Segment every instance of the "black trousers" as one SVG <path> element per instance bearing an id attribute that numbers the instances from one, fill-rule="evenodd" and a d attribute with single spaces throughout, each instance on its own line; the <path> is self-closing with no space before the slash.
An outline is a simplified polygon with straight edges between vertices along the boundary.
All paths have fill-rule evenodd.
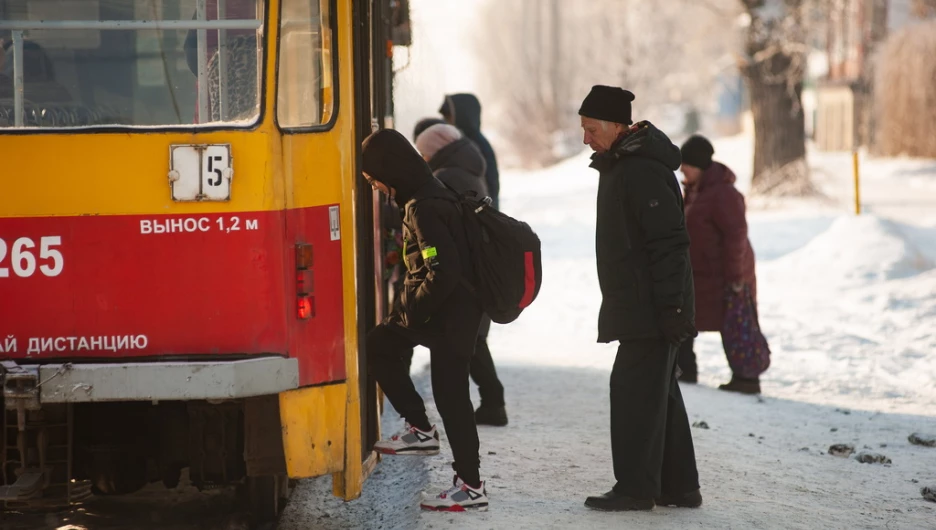
<path id="1" fill-rule="evenodd" d="M 639 499 L 658 498 L 661 494 L 680 495 L 699 488 L 697 467 L 688 417 L 675 375 L 677 349 L 661 339 L 621 341 L 612 372 L 610 388 L 612 454 L 617 493 Z"/>
<path id="2" fill-rule="evenodd" d="M 430 346 L 431 380 L 435 402 L 453 453 L 455 470 L 462 480 L 471 485 L 479 485 L 479 439 L 468 387 L 469 369 L 473 343 L 461 344 L 443 339 Z M 409 360 L 417 343 L 388 324 L 380 324 L 367 335 L 366 349 L 369 369 L 392 405 L 413 426 L 429 424 L 423 399 L 416 390 L 409 373 Z"/>
<path id="3" fill-rule="evenodd" d="M 684 374 L 693 375 L 698 375 L 698 370 L 696 356 L 694 352 L 694 339 L 691 338 L 681 343 L 678 349 L 677 363 L 680 369 Z"/>
<path id="4" fill-rule="evenodd" d="M 478 387 L 482 406 L 505 406 L 504 388 L 498 377 L 492 355 L 487 343 L 487 337 L 491 322 L 488 316 L 484 314 L 475 345 L 474 354 L 470 361 L 470 377 Z M 413 352 L 411 348 L 406 354 L 407 356 L 405 362 L 408 371 L 411 364 Z"/>
<path id="5" fill-rule="evenodd" d="M 488 316 L 484 314 L 475 345 L 475 351 L 470 364 L 470 375 L 472 379 L 478 386 L 482 406 L 492 406 L 497 407 L 505 405 L 504 388 L 497 375 L 493 359 L 487 343 L 487 337 L 491 322 Z"/>

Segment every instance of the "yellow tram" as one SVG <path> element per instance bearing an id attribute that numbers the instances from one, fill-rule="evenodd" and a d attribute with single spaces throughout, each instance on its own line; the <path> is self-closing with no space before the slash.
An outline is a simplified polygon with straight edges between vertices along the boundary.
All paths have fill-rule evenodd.
<path id="1" fill-rule="evenodd" d="M 385 311 L 377 199 L 356 170 L 361 140 L 391 117 L 393 23 L 406 25 L 405 2 L 339 0 L 0 0 L 0 285 L 0 357 L 3 382 L 0 495 L 7 507 L 74 501 L 88 494 L 125 494 L 159 480 L 172 488 L 185 470 L 197 487 L 239 484 L 261 519 L 276 516 L 289 479 L 333 474 L 335 496 L 357 498 L 374 457 L 369 448 L 378 435 L 377 391 L 364 372 L 363 335 Z"/>

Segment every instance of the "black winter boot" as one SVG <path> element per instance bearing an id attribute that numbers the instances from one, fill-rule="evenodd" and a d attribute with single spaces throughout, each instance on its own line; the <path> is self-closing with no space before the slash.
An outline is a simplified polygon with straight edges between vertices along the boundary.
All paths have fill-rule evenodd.
<path id="1" fill-rule="evenodd" d="M 609 511 L 649 511 L 653 509 L 655 504 L 653 499 L 637 499 L 619 494 L 612 490 L 602 495 L 596 496 L 589 496 L 585 502 L 585 506 L 598 510 Z"/>
<path id="2" fill-rule="evenodd" d="M 761 392 L 759 382 L 759 378 L 748 379 L 733 375 L 729 383 L 723 384 L 718 387 L 721 390 L 736 392 L 746 394 L 760 394 Z"/>
<path id="3" fill-rule="evenodd" d="M 656 505 L 661 506 L 673 506 L 683 508 L 699 508 L 702 504 L 702 497 L 699 489 L 679 495 L 668 495 L 664 494 L 659 498 L 655 500 Z"/>
<path id="4" fill-rule="evenodd" d="M 494 406 L 486 405 L 482 404 L 475 412 L 475 420 L 477 425 L 506 426 L 508 422 L 505 406 Z"/>

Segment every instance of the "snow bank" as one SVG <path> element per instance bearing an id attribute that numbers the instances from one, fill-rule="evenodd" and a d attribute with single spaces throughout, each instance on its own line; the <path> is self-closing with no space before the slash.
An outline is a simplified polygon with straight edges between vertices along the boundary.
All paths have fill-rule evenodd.
<path id="1" fill-rule="evenodd" d="M 759 317 L 772 350 L 772 367 L 762 378 L 766 394 L 805 401 L 874 410 L 932 414 L 936 401 L 936 317 L 936 228 L 907 225 L 872 215 L 842 215 L 835 217 L 792 218 L 787 222 L 802 230 L 784 252 L 775 252 L 771 259 L 757 260 Z M 704 334 L 697 343 L 703 381 L 713 383 L 728 376 L 718 335 Z M 781 220 L 771 219 L 764 230 L 760 213 L 749 216 L 756 253 L 760 247 L 779 247 L 760 238 L 784 234 L 772 224 L 784 224 Z"/>
<path id="2" fill-rule="evenodd" d="M 835 220 L 830 227 L 803 247 L 778 260 L 775 265 L 784 269 L 791 275 L 806 281 L 837 287 L 852 286 L 864 286 L 883 281 L 910 277 L 933 268 L 934 262 L 917 245 L 913 238 L 897 223 L 871 215 L 859 216 L 842 216 Z"/>

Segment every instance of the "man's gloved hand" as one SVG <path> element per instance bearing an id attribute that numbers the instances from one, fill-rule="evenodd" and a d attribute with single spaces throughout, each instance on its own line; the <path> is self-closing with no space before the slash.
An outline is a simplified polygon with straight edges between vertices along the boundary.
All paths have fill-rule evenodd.
<path id="1" fill-rule="evenodd" d="M 659 318 L 660 322 L 660 327 L 666 340 L 671 344 L 676 346 L 688 339 L 697 337 L 698 333 L 693 324 L 682 312 L 681 308 L 666 308 L 661 313 Z"/>

